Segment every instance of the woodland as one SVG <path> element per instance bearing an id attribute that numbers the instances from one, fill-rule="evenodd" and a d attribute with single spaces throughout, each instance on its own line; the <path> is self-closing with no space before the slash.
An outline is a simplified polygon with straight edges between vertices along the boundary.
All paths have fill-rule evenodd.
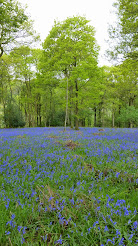
<path id="1" fill-rule="evenodd" d="M 19 2 L 12 0 L 1 0 L 0 5 L 0 127 L 4 128 L 58 126 L 70 127 L 77 130 L 81 127 L 121 127 L 125 128 L 138 126 L 138 88 L 137 77 L 138 65 L 137 61 L 138 53 L 138 35 L 137 31 L 138 23 L 137 15 L 138 11 L 138 5 L 136 0 L 116 0 L 114 6 L 118 21 L 116 25 L 109 27 L 109 48 L 106 55 L 113 61 L 115 65 L 99 67 L 98 62 L 98 57 L 100 48 L 97 43 L 95 36 L 95 28 L 89 24 L 89 20 L 84 17 L 78 16 L 69 17 L 65 20 L 61 22 L 55 21 L 51 30 L 45 39 L 40 48 L 35 48 L 35 44 L 41 43 L 39 36 L 33 28 L 33 22 Z"/>
<path id="2" fill-rule="evenodd" d="M 109 26 L 109 35 L 108 48 L 106 55 L 111 61 L 112 66 L 99 66 L 99 59 L 100 48 L 95 37 L 96 30 L 85 17 L 79 16 L 68 17 L 61 22 L 55 21 L 52 28 L 42 44 L 39 36 L 33 28 L 33 22 L 20 3 L 15 0 L 0 0 L 0 150 L 0 246 L 60 246 L 131 246 L 138 245 L 138 177 L 137 173 L 138 159 L 138 90 L 137 76 L 138 66 L 137 60 L 138 54 L 138 20 L 137 16 L 138 10 L 137 0 L 115 0 L 114 7 L 117 17 L 117 23 L 113 26 Z"/>

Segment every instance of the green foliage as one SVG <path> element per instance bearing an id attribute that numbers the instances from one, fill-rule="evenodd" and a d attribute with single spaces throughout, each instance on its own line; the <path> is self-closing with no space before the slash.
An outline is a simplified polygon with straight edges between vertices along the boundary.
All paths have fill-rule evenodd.
<path id="1" fill-rule="evenodd" d="M 25 126 L 25 122 L 23 118 L 22 113 L 18 106 L 14 103 L 13 102 L 9 102 L 6 107 L 5 109 L 4 116 L 4 123 L 5 121 L 6 128 L 12 128 L 23 127 Z"/>
<path id="2" fill-rule="evenodd" d="M 75 118 L 75 126 L 78 130 L 79 108 L 81 103 L 82 95 L 86 94 L 88 100 L 89 89 L 84 89 L 89 87 L 93 88 L 93 92 L 95 89 L 96 77 L 98 73 L 97 60 L 99 48 L 94 37 L 95 33 L 93 26 L 88 25 L 90 22 L 83 17 L 78 16 L 76 17 L 68 18 L 62 22 L 55 22 L 55 23 L 47 38 L 45 40 L 43 44 L 43 54 L 42 59 L 40 63 L 40 71 L 47 86 L 53 88 L 61 83 L 63 88 L 64 86 L 66 93 L 66 97 L 64 93 L 66 109 L 67 114 L 67 108 L 70 104 L 70 110 L 72 111 Z M 69 93 L 69 101 L 67 96 Z"/>
<path id="3" fill-rule="evenodd" d="M 114 56 L 115 60 L 118 57 L 122 58 L 122 54 L 124 58 L 131 58 L 131 59 L 136 61 L 138 57 L 138 52 L 137 48 L 138 44 L 138 31 L 137 33 L 138 20 L 137 15 L 138 11 L 138 7 L 137 0 L 116 0 L 114 4 L 114 5 L 116 9 L 116 13 L 118 17 L 118 22 L 116 26 L 114 27 L 112 26 L 109 30 L 110 37 L 114 40 L 116 40 L 116 44 L 115 49 L 111 51 L 112 59 Z"/>
<path id="4" fill-rule="evenodd" d="M 39 38 L 38 37 L 35 33 L 33 29 L 32 23 L 29 19 L 28 15 L 25 14 L 25 10 L 21 5 L 20 3 L 15 0 L 1 0 L 0 5 L 0 58 L 6 50 L 7 44 L 9 48 L 9 44 L 16 44 L 16 46 L 21 43 L 23 43 L 23 42 L 25 39 L 27 43 L 27 38 L 28 36 L 30 40 L 28 41 L 30 42 L 35 40 Z M 18 38 L 18 42 L 16 42 L 17 40 Z M 32 39 L 30 39 L 31 36 Z"/>
<path id="5" fill-rule="evenodd" d="M 121 110 L 120 115 L 119 115 L 117 120 L 123 125 L 121 126 L 125 126 L 127 127 L 132 124 L 134 127 L 138 127 L 138 109 L 137 109 L 133 106 L 128 106 L 128 104 L 126 108 L 121 108 Z"/>
<path id="6" fill-rule="evenodd" d="M 119 65 L 112 67 L 102 67 L 98 68 L 97 62 L 99 49 L 95 37 L 95 31 L 93 27 L 89 25 L 89 21 L 85 17 L 77 16 L 68 18 L 61 22 L 55 22 L 49 34 L 46 38 L 43 44 L 43 49 L 32 49 L 30 46 L 24 45 L 13 47 L 9 55 L 3 55 L 3 48 L 13 41 L 23 31 L 28 32 L 29 26 L 28 18 L 24 13 L 24 9 L 15 1 L 10 1 L 2 1 L 0 8 L 2 14 L 0 17 L 0 23 L 3 34 L 0 39 L 1 44 L 0 75 L 0 115 L 4 114 L 9 98 L 19 105 L 26 122 L 26 126 L 61 126 L 66 125 L 76 129 L 80 126 L 105 126 L 112 127 L 116 126 L 120 127 L 124 126 L 131 127 L 137 125 L 137 121 L 134 116 L 135 113 L 133 109 L 137 110 L 138 104 L 138 95 L 137 76 L 138 66 L 135 60 L 135 24 L 135 11 L 137 7 L 134 5 L 134 1 L 131 2 L 127 0 L 126 4 L 121 0 L 117 0 L 117 9 L 119 18 L 119 28 L 116 33 L 112 29 L 111 36 L 117 33 L 120 44 L 116 49 L 116 53 L 120 55 L 122 47 L 124 50 L 124 61 Z M 124 36 L 125 34 L 129 43 L 130 33 L 131 31 L 131 49 L 129 44 L 125 43 Z M 129 12 L 134 11 L 134 18 L 130 16 Z M 127 111 L 126 105 L 132 106 Z M 126 114 L 131 117 L 126 118 Z M 10 22 L 11 13 L 12 18 Z"/>

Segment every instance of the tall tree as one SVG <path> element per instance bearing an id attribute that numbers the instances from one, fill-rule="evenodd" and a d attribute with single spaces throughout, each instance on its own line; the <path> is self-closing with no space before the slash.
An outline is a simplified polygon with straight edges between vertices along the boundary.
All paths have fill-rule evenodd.
<path id="1" fill-rule="evenodd" d="M 34 63 L 36 63 L 35 58 L 36 60 L 36 56 L 34 57 L 33 58 L 34 52 L 30 47 L 26 46 L 22 46 L 18 48 L 15 48 L 10 54 L 10 56 L 12 60 L 12 64 L 14 73 L 14 77 L 17 84 L 19 84 L 19 93 L 20 101 L 24 107 L 26 118 L 26 120 L 29 126 L 34 126 L 34 121 L 35 109 L 34 104 L 35 106 L 35 100 L 33 96 L 33 91 L 32 91 L 35 85 L 34 80 L 35 76 L 35 72 L 33 69 Z"/>
<path id="2" fill-rule="evenodd" d="M 67 18 L 65 21 L 56 23 L 56 21 L 54 25 L 43 45 L 43 56 L 42 73 L 47 75 L 50 70 L 56 77 L 59 76 L 64 80 L 60 80 L 66 82 L 66 100 L 68 100 L 68 94 L 67 90 L 70 90 L 70 94 L 74 97 L 75 127 L 76 131 L 79 126 L 79 104 L 81 88 L 88 83 L 86 82 L 91 81 L 92 84 L 92 78 L 96 75 L 97 68 L 98 46 L 94 36 L 95 32 L 92 26 L 88 25 L 89 21 L 86 18 L 78 16 L 78 17 Z M 67 117 L 68 102 L 66 102 L 66 115 L 65 122 L 68 116 Z"/>

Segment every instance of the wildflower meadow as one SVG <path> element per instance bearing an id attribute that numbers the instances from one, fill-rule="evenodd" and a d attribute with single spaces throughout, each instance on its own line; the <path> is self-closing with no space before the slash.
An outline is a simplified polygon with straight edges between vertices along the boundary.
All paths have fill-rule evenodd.
<path id="1" fill-rule="evenodd" d="M 41 245 L 88 246 L 99 246 L 114 245 L 131 246 L 138 245 L 138 170 L 138 129 L 116 128 L 81 128 L 77 131 L 67 128 L 66 132 L 63 127 L 45 127 L 43 128 L 0 129 L 0 246 L 18 246 L 22 245 L 35 246 Z"/>

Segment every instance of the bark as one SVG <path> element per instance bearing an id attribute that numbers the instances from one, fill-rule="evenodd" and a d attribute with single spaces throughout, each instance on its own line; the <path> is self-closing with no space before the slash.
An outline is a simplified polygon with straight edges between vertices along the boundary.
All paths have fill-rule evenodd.
<path id="1" fill-rule="evenodd" d="M 49 128 L 51 126 L 52 112 L 52 90 L 50 90 L 50 108 L 49 121 Z"/>
<path id="2" fill-rule="evenodd" d="M 99 121 L 98 125 L 100 128 L 102 124 L 100 123 L 102 122 L 101 119 L 101 102 L 99 105 L 99 118 L 98 122 Z"/>
<path id="3" fill-rule="evenodd" d="M 129 106 L 132 106 L 133 104 L 133 99 L 134 98 L 130 97 L 129 102 Z M 132 128 L 133 128 L 133 126 L 132 122 L 129 122 L 129 127 Z"/>
<path id="4" fill-rule="evenodd" d="M 115 124 L 114 113 L 114 109 L 112 112 L 112 125 L 113 129 L 115 125 L 114 122 Z"/>
<path id="5" fill-rule="evenodd" d="M 40 99 L 40 94 L 38 94 L 37 97 L 37 127 L 40 126 L 41 128 L 41 105 L 40 101 L 41 97 Z"/>
<path id="6" fill-rule="evenodd" d="M 74 126 L 74 122 L 73 111 L 73 88 L 71 85 L 69 90 L 70 92 L 70 126 L 73 130 Z"/>
<path id="7" fill-rule="evenodd" d="M 119 117 L 121 113 L 121 106 L 119 106 Z M 119 120 L 118 127 L 120 127 L 120 122 Z"/>
<path id="8" fill-rule="evenodd" d="M 66 93 L 66 107 L 65 120 L 64 129 L 66 132 L 66 126 L 68 118 L 68 75 L 66 71 L 67 84 Z"/>
<path id="9" fill-rule="evenodd" d="M 75 95 L 76 99 L 75 106 L 75 130 L 79 130 L 79 126 L 78 113 L 78 83 L 76 78 L 75 80 Z M 74 62 L 74 67 L 78 66 L 77 65 L 76 61 L 76 57 L 74 57 L 75 61 Z"/>
<path id="10" fill-rule="evenodd" d="M 0 43 L 0 56 L 1 58 L 4 52 L 3 48 Z"/>
<path id="11" fill-rule="evenodd" d="M 96 106 L 94 109 L 94 127 L 96 127 L 97 123 L 97 115 Z"/>
<path id="12" fill-rule="evenodd" d="M 77 78 L 75 81 L 76 92 L 75 93 L 76 97 L 75 110 L 75 130 L 79 130 L 79 126 L 78 115 L 78 87 Z"/>

